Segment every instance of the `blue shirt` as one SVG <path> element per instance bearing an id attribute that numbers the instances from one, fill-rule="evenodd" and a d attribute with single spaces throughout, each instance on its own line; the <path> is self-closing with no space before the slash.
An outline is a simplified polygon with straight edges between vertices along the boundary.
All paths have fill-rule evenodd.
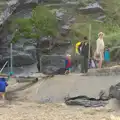
<path id="1" fill-rule="evenodd" d="M 108 62 L 110 61 L 110 54 L 109 50 L 105 50 L 104 55 L 104 60 Z"/>
<path id="2" fill-rule="evenodd" d="M 8 85 L 5 78 L 0 78 L 0 92 L 5 92 L 6 90 L 6 88 Z"/>

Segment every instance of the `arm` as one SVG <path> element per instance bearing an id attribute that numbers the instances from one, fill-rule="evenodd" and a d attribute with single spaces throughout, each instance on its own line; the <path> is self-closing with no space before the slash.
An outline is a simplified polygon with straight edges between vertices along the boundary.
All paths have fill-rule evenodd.
<path id="1" fill-rule="evenodd" d="M 100 48 L 99 44 L 100 46 L 99 41 L 98 39 L 96 42 L 96 52 L 98 55 L 99 51 L 99 46 Z"/>
<path id="2" fill-rule="evenodd" d="M 6 86 L 8 86 L 8 83 L 5 81 Z"/>
<path id="3" fill-rule="evenodd" d="M 92 59 L 93 55 L 92 46 L 90 46 L 90 56 Z"/>

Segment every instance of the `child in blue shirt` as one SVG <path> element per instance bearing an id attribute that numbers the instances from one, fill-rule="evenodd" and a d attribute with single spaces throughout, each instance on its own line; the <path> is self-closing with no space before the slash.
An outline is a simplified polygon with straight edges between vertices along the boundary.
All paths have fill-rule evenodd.
<path id="1" fill-rule="evenodd" d="M 4 101 L 5 99 L 6 88 L 8 85 L 6 81 L 6 78 L 1 75 L 0 76 L 0 95 Z"/>
<path id="2" fill-rule="evenodd" d="M 110 51 L 108 47 L 106 47 L 104 53 L 104 60 L 107 65 L 110 61 Z"/>

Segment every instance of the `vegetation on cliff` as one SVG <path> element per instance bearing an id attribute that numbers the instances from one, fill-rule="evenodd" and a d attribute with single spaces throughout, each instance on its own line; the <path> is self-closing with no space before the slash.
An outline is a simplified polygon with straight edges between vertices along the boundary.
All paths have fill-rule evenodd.
<path id="1" fill-rule="evenodd" d="M 32 15 L 32 17 L 30 18 L 21 18 L 13 20 L 11 25 L 11 27 L 12 25 L 11 30 L 14 31 L 14 35 L 12 36 L 14 36 L 12 40 L 13 43 L 14 41 L 14 43 L 21 38 L 26 38 L 39 39 L 40 37 L 47 36 L 56 36 L 57 34 L 58 29 L 57 24 L 56 16 L 49 11 L 49 9 L 43 6 L 38 6 L 33 10 Z M 17 29 L 16 30 L 16 31 L 13 30 Z"/>

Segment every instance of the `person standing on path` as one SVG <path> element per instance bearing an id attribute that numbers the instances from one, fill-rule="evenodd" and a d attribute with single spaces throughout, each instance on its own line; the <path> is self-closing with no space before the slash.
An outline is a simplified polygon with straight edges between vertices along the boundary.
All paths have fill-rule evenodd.
<path id="1" fill-rule="evenodd" d="M 88 38 L 86 37 L 84 37 L 84 41 L 81 47 L 81 73 L 87 73 L 88 71 L 88 63 L 89 51 L 89 47 Z M 90 47 L 90 56 L 92 59 L 92 47 Z"/>
<path id="2" fill-rule="evenodd" d="M 104 58 L 104 49 L 105 47 L 103 37 L 104 37 L 104 33 L 102 32 L 101 31 L 98 35 L 98 38 L 96 42 L 96 48 L 95 55 L 95 59 L 99 61 L 98 66 L 100 69 L 102 66 L 102 65 Z"/>
<path id="3" fill-rule="evenodd" d="M 80 47 L 82 43 L 80 41 L 76 43 L 75 50 L 76 51 L 75 54 L 75 66 L 77 69 L 80 63 Z"/>
<path id="4" fill-rule="evenodd" d="M 106 45 L 104 53 L 104 60 L 107 66 L 109 64 L 110 60 L 110 51 L 108 47 Z"/>

